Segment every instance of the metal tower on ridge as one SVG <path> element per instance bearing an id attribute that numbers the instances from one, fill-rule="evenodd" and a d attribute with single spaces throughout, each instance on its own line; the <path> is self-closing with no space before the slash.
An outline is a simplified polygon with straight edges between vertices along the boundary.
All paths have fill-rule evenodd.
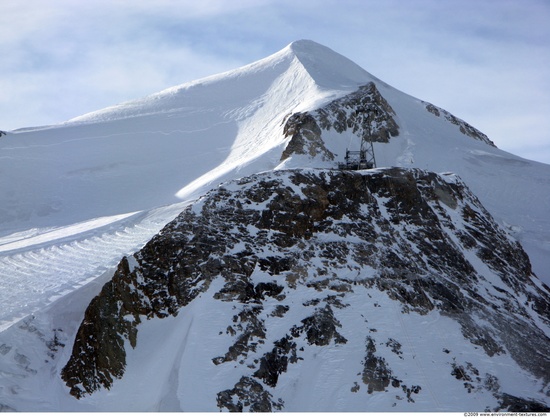
<path id="1" fill-rule="evenodd" d="M 338 164 L 338 168 L 342 170 L 358 170 L 376 168 L 376 163 L 373 145 L 372 141 L 370 139 L 370 135 L 364 135 L 361 140 L 360 151 L 351 151 L 347 149 L 346 150 L 345 162 Z"/>

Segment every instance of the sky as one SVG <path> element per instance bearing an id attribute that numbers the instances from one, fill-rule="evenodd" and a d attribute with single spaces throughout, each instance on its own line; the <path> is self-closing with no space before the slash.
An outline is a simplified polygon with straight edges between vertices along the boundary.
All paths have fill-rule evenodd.
<path id="1" fill-rule="evenodd" d="M 326 46 L 354 61 L 366 70 L 399 90 L 443 108 L 487 134 L 499 148 L 526 158 L 550 164 L 550 0 L 186 0 L 0 0 L 0 9 L 0 130 L 7 131 L 23 127 L 56 124 L 92 111 L 147 95 L 183 83 L 239 67 L 275 53 L 296 39 L 310 39 Z"/>

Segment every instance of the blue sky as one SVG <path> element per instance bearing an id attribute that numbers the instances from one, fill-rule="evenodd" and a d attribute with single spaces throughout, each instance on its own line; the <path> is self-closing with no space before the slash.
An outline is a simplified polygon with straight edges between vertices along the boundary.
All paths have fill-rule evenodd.
<path id="1" fill-rule="evenodd" d="M 550 163 L 550 1 L 544 0 L 156 0 L 1 0 L 0 11 L 3 21 L 0 32 L 0 130 L 57 123 L 91 111 L 156 92 L 168 87 L 238 67 L 274 53 L 296 39 L 311 39 L 339 52 L 391 85 L 411 95 L 444 108 L 487 134 L 500 148 L 529 159 Z"/>

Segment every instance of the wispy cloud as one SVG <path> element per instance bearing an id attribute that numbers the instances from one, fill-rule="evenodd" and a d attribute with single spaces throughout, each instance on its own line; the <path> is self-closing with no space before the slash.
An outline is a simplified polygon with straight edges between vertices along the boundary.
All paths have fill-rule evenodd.
<path id="1" fill-rule="evenodd" d="M 0 33 L 0 130 L 59 122 L 78 115 L 254 61 L 280 49 L 293 40 L 307 38 L 322 43 L 346 56 L 388 83 L 412 95 L 445 108 L 485 132 L 502 148 L 520 155 L 549 162 L 550 102 L 548 94 L 550 90 L 550 4 L 544 0 L 487 0 L 482 2 L 471 0 L 414 0 L 300 0 L 195 1 L 179 0 L 133 1 L 121 0 L 95 0 L 91 2 L 71 0 L 7 0 L 0 3 L 0 12 L 4 18 Z"/>

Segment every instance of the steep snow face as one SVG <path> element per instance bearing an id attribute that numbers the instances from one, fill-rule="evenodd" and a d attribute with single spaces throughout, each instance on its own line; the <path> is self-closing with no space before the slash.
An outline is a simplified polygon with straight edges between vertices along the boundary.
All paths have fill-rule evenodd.
<path id="1" fill-rule="evenodd" d="M 287 93 L 293 94 L 294 88 L 303 81 L 310 87 L 315 86 L 324 90 L 345 91 L 353 91 L 357 86 L 377 79 L 349 59 L 324 46 L 308 40 L 300 40 L 292 43 L 275 54 L 241 68 L 176 86 L 138 100 L 131 101 L 97 111 L 72 119 L 69 123 L 117 119 L 171 111 L 179 111 L 189 107 L 212 106 L 213 102 L 221 108 L 247 105 L 251 98 L 258 98 L 264 95 L 275 79 L 291 69 L 292 77 L 296 80 L 286 86 Z M 302 102 L 307 102 L 307 97 L 303 97 Z"/>
<path id="2" fill-rule="evenodd" d="M 319 87 L 327 89 L 349 91 L 356 89 L 358 85 L 366 84 L 377 79 L 353 62 L 347 58 L 324 46 L 309 40 L 302 40 L 294 42 L 287 47 L 294 53 L 305 69 Z"/>
<path id="3" fill-rule="evenodd" d="M 464 184 L 454 176 L 440 176 L 418 170 L 388 169 L 360 173 L 308 170 L 270 172 L 223 185 L 185 211 L 133 257 L 122 260 L 113 278 L 92 302 L 78 331 L 71 358 L 61 374 L 82 405 L 114 408 L 108 399 L 124 399 L 128 393 L 141 393 L 139 405 L 125 405 L 138 410 L 163 409 L 163 404 L 184 411 L 318 411 L 427 410 L 452 411 L 541 407 L 548 403 L 550 360 L 546 348 L 550 342 L 550 291 L 531 275 L 528 258 L 517 243 L 510 241 Z M 153 391 L 143 391 L 150 367 L 155 367 Z M 160 343 L 159 335 L 169 336 L 170 344 Z"/>

